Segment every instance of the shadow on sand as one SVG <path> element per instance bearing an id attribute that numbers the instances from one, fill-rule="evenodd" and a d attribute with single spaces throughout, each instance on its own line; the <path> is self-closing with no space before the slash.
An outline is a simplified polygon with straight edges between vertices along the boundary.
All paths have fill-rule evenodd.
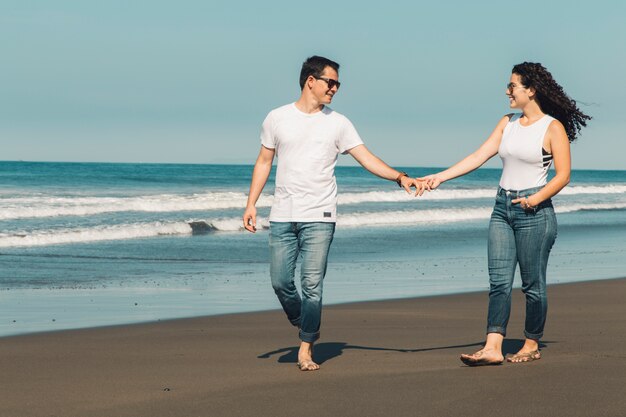
<path id="1" fill-rule="evenodd" d="M 404 353 L 415 353 L 432 351 L 449 349 L 468 348 L 474 348 L 474 350 L 468 350 L 467 353 L 471 353 L 482 348 L 484 341 L 466 344 L 445 346 L 430 347 L 409 349 L 394 348 L 372 347 L 353 345 L 343 342 L 326 342 L 315 344 L 315 361 L 320 364 L 333 359 L 342 355 L 345 350 L 351 349 L 358 350 L 381 351 L 388 351 Z M 293 346 L 275 350 L 260 355 L 256 358 L 263 359 L 267 359 L 275 355 L 279 355 L 277 363 L 297 363 L 297 357 L 299 346 Z M 503 343 L 503 355 L 515 353 L 524 345 L 524 339 L 505 339 Z M 555 342 L 540 342 L 540 348 L 543 349 L 550 343 Z"/>

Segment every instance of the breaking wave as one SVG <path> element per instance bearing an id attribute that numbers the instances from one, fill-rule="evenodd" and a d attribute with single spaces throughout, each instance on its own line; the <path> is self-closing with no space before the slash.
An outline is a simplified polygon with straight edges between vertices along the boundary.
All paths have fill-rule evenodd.
<path id="1" fill-rule="evenodd" d="M 239 192 L 209 192 L 184 196 L 169 194 L 129 197 L 62 197 L 46 196 L 6 198 L 0 198 L 0 220 L 70 216 L 87 216 L 106 213 L 127 212 L 138 212 L 169 213 L 195 211 L 207 211 L 225 209 L 244 209 L 247 201 L 247 194 Z M 391 202 L 408 203 L 416 201 L 414 197 L 401 190 L 393 191 L 378 191 L 347 193 L 340 193 L 338 199 L 339 205 L 348 205 L 364 203 Z M 491 198 L 495 196 L 495 188 L 482 188 L 478 189 L 439 189 L 423 195 L 419 200 L 457 200 Z M 607 185 L 605 186 L 570 186 L 561 191 L 560 195 L 605 194 L 626 194 L 626 185 Z M 273 200 L 272 195 L 264 194 L 259 199 L 257 207 L 270 207 Z"/>
<path id="2" fill-rule="evenodd" d="M 69 229 L 39 230 L 28 232 L 0 233 L 0 247 L 23 247 L 92 242 L 110 240 L 120 240 L 166 236 L 176 236 L 213 233 L 218 232 L 243 232 L 242 221 L 239 217 L 216 219 L 123 224 Z M 492 206 L 462 209 L 451 208 L 443 209 L 405 210 L 370 212 L 355 212 L 338 215 L 337 221 L 338 227 L 370 227 L 438 223 L 447 223 L 485 219 L 490 217 Z M 557 207 L 557 213 L 597 210 L 626 210 L 626 203 L 599 203 L 597 204 L 579 204 Z M 257 228 L 262 230 L 270 227 L 268 219 L 258 217 Z"/>

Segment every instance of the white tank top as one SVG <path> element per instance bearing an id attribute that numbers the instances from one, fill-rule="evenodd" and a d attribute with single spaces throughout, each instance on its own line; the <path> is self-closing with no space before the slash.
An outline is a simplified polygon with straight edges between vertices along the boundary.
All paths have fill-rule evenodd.
<path id="1" fill-rule="evenodd" d="M 503 163 L 503 169 L 500 181 L 500 187 L 507 190 L 523 190 L 546 185 L 548 171 L 552 161 L 552 155 L 543 152 L 543 145 L 545 134 L 551 122 L 556 119 L 546 114 L 539 120 L 528 126 L 523 126 L 518 122 L 522 114 L 515 114 L 510 119 L 504 130 L 498 153 Z"/>

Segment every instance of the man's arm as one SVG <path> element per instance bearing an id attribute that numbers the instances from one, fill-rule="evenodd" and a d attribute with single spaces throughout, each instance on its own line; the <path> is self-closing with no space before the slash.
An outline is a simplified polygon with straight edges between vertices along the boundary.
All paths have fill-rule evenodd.
<path id="1" fill-rule="evenodd" d="M 243 224 L 245 229 L 253 233 L 256 231 L 256 203 L 265 185 L 270 174 L 273 160 L 275 154 L 275 150 L 262 146 L 254 167 L 247 204 L 243 217 Z"/>
<path id="2" fill-rule="evenodd" d="M 426 187 L 426 183 L 410 177 L 407 175 L 401 177 L 403 173 L 394 169 L 368 150 L 365 145 L 359 145 L 347 151 L 349 154 L 367 170 L 378 177 L 389 180 L 396 181 L 400 178 L 400 186 L 405 189 L 410 194 L 412 186 L 416 187 L 416 191 L 415 195 L 422 195 Z"/>

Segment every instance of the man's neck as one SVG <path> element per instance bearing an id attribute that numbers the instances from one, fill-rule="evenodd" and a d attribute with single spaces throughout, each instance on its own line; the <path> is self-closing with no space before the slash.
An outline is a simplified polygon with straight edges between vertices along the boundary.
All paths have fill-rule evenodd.
<path id="1" fill-rule="evenodd" d="M 320 103 L 313 97 L 311 97 L 305 94 L 302 94 L 298 101 L 295 102 L 295 106 L 304 113 L 311 114 L 316 113 L 320 111 L 324 108 L 324 104 Z"/>

